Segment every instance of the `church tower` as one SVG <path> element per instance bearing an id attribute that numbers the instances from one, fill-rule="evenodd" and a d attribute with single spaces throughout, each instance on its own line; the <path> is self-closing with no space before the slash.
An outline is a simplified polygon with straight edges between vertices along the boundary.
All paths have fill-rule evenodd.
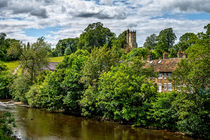
<path id="1" fill-rule="evenodd" d="M 136 31 L 130 31 L 129 28 L 126 32 L 126 53 L 130 52 L 132 48 L 137 48 L 136 37 Z"/>

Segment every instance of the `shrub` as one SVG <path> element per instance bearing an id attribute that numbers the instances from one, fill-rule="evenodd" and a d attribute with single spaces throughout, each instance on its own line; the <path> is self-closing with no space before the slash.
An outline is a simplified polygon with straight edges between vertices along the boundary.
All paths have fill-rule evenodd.
<path id="1" fill-rule="evenodd" d="M 175 92 L 172 92 L 168 93 L 157 93 L 155 100 L 153 100 L 151 104 L 151 108 L 149 110 L 147 114 L 148 114 L 148 119 L 149 119 L 151 123 L 150 125 L 154 126 L 158 128 L 174 130 L 176 129 L 176 124 L 177 118 L 173 115 L 175 115 L 175 111 L 172 107 L 172 103 L 175 99 L 176 98 L 176 94 Z"/>

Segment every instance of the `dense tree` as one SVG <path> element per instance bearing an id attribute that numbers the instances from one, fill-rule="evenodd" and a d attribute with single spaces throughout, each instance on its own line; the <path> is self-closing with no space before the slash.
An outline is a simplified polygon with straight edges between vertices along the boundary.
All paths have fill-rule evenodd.
<path id="1" fill-rule="evenodd" d="M 117 38 L 112 41 L 112 46 L 114 47 L 121 48 L 125 49 L 126 47 L 126 31 L 125 31 L 121 33 Z"/>
<path id="2" fill-rule="evenodd" d="M 96 86 L 97 84 L 97 82 L 100 75 L 101 74 L 110 70 L 111 66 L 112 66 L 116 65 L 119 61 L 119 54 L 118 54 L 114 51 L 111 49 L 104 47 L 100 48 L 94 48 L 91 53 L 87 61 L 85 63 L 82 72 L 83 73 L 81 78 L 81 82 L 85 84 L 87 88 L 89 85 Z"/>
<path id="3" fill-rule="evenodd" d="M 59 40 L 56 46 L 56 47 L 55 51 L 57 56 L 69 55 L 69 54 L 73 53 L 77 50 L 78 38 L 69 38 L 65 39 Z"/>
<path id="4" fill-rule="evenodd" d="M 150 121 L 152 126 L 164 129 L 176 130 L 176 125 L 177 117 L 173 116 L 175 115 L 175 111 L 172 107 L 172 103 L 175 99 L 176 95 L 176 93 L 172 92 L 170 93 L 165 93 L 157 94 L 155 98 L 156 99 L 151 102 L 151 106 L 148 112 L 148 116 L 147 117 Z"/>
<path id="5" fill-rule="evenodd" d="M 6 40 L 6 34 L 4 33 L 0 33 L 0 60 L 6 60 L 6 55 L 8 47 L 8 44 Z"/>
<path id="6" fill-rule="evenodd" d="M 7 51 L 7 60 L 18 60 L 20 57 L 22 50 L 22 43 L 18 40 L 12 39 L 8 39 L 9 47 Z"/>
<path id="7" fill-rule="evenodd" d="M 209 39 L 210 37 L 210 23 L 203 28 L 206 29 L 206 34 L 208 37 Z"/>
<path id="8" fill-rule="evenodd" d="M 85 49 L 89 51 L 89 52 L 95 47 L 101 47 L 103 46 L 110 41 L 111 37 L 115 36 L 114 33 L 111 32 L 109 28 L 103 27 L 103 24 L 99 22 L 97 23 L 89 24 L 87 28 L 85 30 L 80 36 L 78 44 L 78 48 L 81 49 Z"/>
<path id="9" fill-rule="evenodd" d="M 12 138 L 13 132 L 14 131 L 12 131 L 15 126 L 16 126 L 15 123 L 14 117 L 12 113 L 8 112 L 2 112 L 4 113 L 0 113 L 0 139 L 3 140 L 14 140 L 17 138 L 13 137 Z"/>
<path id="10" fill-rule="evenodd" d="M 198 94 L 203 90 L 207 92 L 208 92 L 209 88 L 210 66 L 210 58 L 209 60 L 210 54 L 210 38 L 205 38 L 206 34 L 203 33 L 204 38 L 203 36 L 199 39 L 197 41 L 194 45 L 190 46 L 186 51 L 187 55 L 188 55 L 188 59 L 184 59 L 178 64 L 178 68 L 173 72 L 173 76 L 175 81 L 176 86 L 180 86 L 189 92 L 192 92 Z M 201 35 L 200 32 L 199 35 Z"/>
<path id="11" fill-rule="evenodd" d="M 135 48 L 133 49 L 128 53 L 126 57 L 128 58 L 125 58 L 129 60 L 134 58 L 135 57 L 142 58 L 146 58 L 147 56 L 148 54 L 149 56 L 150 51 L 148 49 L 142 48 Z"/>
<path id="12" fill-rule="evenodd" d="M 31 79 L 31 83 L 32 82 L 36 79 L 35 78 L 39 73 L 43 67 L 44 66 L 48 64 L 48 52 L 50 48 L 50 45 L 44 41 L 44 38 L 39 38 L 36 42 L 31 45 L 29 45 L 25 46 L 21 54 L 20 60 L 21 60 L 20 64 L 23 69 L 24 75 Z"/>
<path id="13" fill-rule="evenodd" d="M 83 115 L 94 115 L 94 114 L 103 116 L 103 118 L 118 120 L 125 122 L 129 121 L 134 123 L 137 125 L 145 125 L 145 121 L 147 104 L 149 101 L 151 96 L 153 96 L 156 91 L 154 84 L 148 80 L 148 76 L 154 75 L 153 69 L 147 69 L 143 68 L 144 64 L 139 59 L 135 59 L 129 62 L 126 61 L 115 67 L 112 67 L 110 71 L 102 73 L 99 79 L 99 83 L 97 91 L 90 87 L 81 101 Z"/>
<path id="14" fill-rule="evenodd" d="M 170 116 L 177 118 L 176 123 L 177 130 L 186 134 L 197 137 L 203 137 L 209 139 L 210 137 L 209 130 L 210 132 L 210 127 L 209 125 L 210 121 L 210 117 L 209 115 L 210 111 L 209 107 L 210 108 L 209 104 L 210 102 L 210 96 L 208 95 L 189 94 L 183 93 L 178 93 L 176 97 L 172 103 L 170 110 L 174 110 L 174 114 Z"/>
<path id="15" fill-rule="evenodd" d="M 146 48 L 150 50 L 153 50 L 157 44 L 157 38 L 156 34 L 154 34 L 150 35 L 149 37 L 147 37 L 145 42 L 143 46 L 145 47 L 143 48 Z"/>
<path id="16" fill-rule="evenodd" d="M 18 76 L 15 80 L 14 78 L 14 80 L 10 88 L 11 88 L 12 96 L 14 100 L 24 102 L 22 103 L 27 103 L 27 100 L 25 96 L 25 93 L 29 91 L 30 87 L 32 84 L 31 79 L 30 79 L 27 77 L 23 75 Z"/>
<path id="17" fill-rule="evenodd" d="M 4 61 L 8 61 L 15 60 L 19 59 L 22 49 L 22 44 L 19 40 L 7 38 L 6 40 L 6 35 L 5 33 L 1 33 L 0 36 L 0 60 Z"/>
<path id="18" fill-rule="evenodd" d="M 77 50 L 76 52 L 71 54 L 71 55 L 65 57 L 63 61 L 57 66 L 57 70 L 50 74 L 46 77 L 43 83 L 32 86 L 30 90 L 26 93 L 26 97 L 30 106 L 37 107 L 43 107 L 47 108 L 52 111 L 63 109 L 68 112 L 73 113 L 80 113 L 80 110 L 79 101 L 81 97 L 82 92 L 84 89 L 83 84 L 79 82 L 80 79 L 82 75 L 81 69 L 89 54 L 87 51 L 81 50 Z"/>
<path id="19" fill-rule="evenodd" d="M 169 93 L 165 93 L 157 93 L 155 100 L 152 100 L 150 109 L 147 113 L 150 124 L 152 126 L 164 129 L 170 129 L 170 130 L 182 132 L 189 135 L 197 137 L 204 137 L 208 139 L 210 136 L 208 132 L 210 131 L 209 122 L 210 118 L 209 117 L 210 110 L 209 109 L 210 98 L 209 95 L 205 95 L 191 94 L 173 92 Z"/>
<path id="20" fill-rule="evenodd" d="M 7 70 L 6 64 L 5 66 L 0 60 L 0 96 L 1 100 L 2 98 L 4 99 L 11 98 L 11 96 L 9 90 L 9 85 L 12 83 L 13 77 Z"/>
<path id="21" fill-rule="evenodd" d="M 179 38 L 179 42 L 171 48 L 169 49 L 169 53 L 170 57 L 177 57 L 177 55 L 178 51 L 185 52 L 185 50 L 191 46 L 191 45 L 195 44 L 198 39 L 198 37 L 193 33 L 186 33 Z"/>
<path id="22" fill-rule="evenodd" d="M 155 47 L 154 51 L 155 51 L 157 59 L 158 57 L 162 57 L 163 53 L 165 52 L 169 52 L 169 51 L 173 46 L 176 39 L 176 37 L 175 33 L 174 33 L 172 28 L 168 28 L 163 30 L 159 33 L 159 34 L 157 38 L 158 41 L 156 46 Z"/>

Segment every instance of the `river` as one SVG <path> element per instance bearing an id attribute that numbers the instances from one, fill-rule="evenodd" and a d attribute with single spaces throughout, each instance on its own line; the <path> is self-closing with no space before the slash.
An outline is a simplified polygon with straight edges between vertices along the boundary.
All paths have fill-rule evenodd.
<path id="1" fill-rule="evenodd" d="M 7 111 L 14 113 L 15 120 L 17 127 L 13 130 L 15 135 L 22 140 L 163 140 L 161 139 L 168 140 L 193 140 L 193 138 L 181 135 L 171 132 L 160 130 L 154 130 L 139 128 L 132 128 L 131 126 L 121 125 L 117 123 L 113 122 L 102 122 L 91 119 L 87 119 L 82 117 L 76 117 L 59 113 L 50 113 L 46 111 L 42 110 L 24 107 L 19 106 L 11 104 L 5 104 L 0 101 L 0 112 Z"/>

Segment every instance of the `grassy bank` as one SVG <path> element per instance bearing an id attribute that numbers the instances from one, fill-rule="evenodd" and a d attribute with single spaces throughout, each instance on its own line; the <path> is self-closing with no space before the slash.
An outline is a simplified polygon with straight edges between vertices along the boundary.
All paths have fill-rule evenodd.
<path id="1" fill-rule="evenodd" d="M 6 62 L 4 63 L 8 68 L 10 72 L 13 72 L 17 67 L 20 63 L 20 61 L 9 61 L 11 62 Z M 61 62 L 64 58 L 64 56 L 59 56 L 61 57 L 51 57 L 49 58 L 49 62 Z"/>

